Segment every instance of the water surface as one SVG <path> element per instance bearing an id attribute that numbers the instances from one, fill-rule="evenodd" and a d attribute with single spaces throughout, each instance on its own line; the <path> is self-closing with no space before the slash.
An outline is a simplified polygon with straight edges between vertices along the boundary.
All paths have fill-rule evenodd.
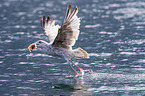
<path id="1" fill-rule="evenodd" d="M 37 96 L 60 95 L 85 96 L 133 96 L 141 96 L 145 95 L 145 54 L 144 50 L 145 36 L 144 30 L 145 22 L 145 4 L 144 0 L 106 0 L 83 0 L 78 1 L 54 0 L 53 1 L 49 0 L 1 0 L 0 3 L 0 35 L 0 94 L 3 96 Z M 81 19 L 80 33 L 79 38 L 76 44 L 73 48 L 77 48 L 80 47 L 84 49 L 89 53 L 90 57 L 89 59 L 85 59 L 81 58 L 74 60 L 76 64 L 84 69 L 84 75 L 79 77 L 75 77 L 73 72 L 70 67 L 65 60 L 46 55 L 38 51 L 33 51 L 31 54 L 27 49 L 28 45 L 40 39 L 47 40 L 47 38 L 43 35 L 43 31 L 40 25 L 39 17 L 45 14 L 56 19 L 56 23 L 61 25 L 63 21 L 66 9 L 67 4 L 77 5 L 79 9 L 78 15 Z"/>

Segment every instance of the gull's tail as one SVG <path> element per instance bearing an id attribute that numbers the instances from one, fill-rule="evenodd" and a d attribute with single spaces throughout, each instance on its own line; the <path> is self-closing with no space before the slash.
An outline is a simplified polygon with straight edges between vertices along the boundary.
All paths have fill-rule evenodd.
<path id="1" fill-rule="evenodd" d="M 76 57 L 89 58 L 89 56 L 87 52 L 79 47 L 79 48 L 73 50 L 73 53 L 75 56 Z"/>

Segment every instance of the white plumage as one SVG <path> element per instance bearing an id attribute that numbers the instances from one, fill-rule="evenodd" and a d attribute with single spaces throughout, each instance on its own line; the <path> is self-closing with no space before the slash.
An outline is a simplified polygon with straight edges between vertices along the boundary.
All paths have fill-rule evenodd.
<path id="1" fill-rule="evenodd" d="M 79 34 L 80 18 L 79 19 L 77 15 L 78 11 L 78 9 L 79 8 L 75 7 L 72 12 L 71 7 L 71 6 L 70 4 L 67 8 L 66 15 L 63 23 L 61 27 L 59 25 L 55 25 L 55 21 L 53 18 L 51 21 L 49 15 L 46 19 L 46 17 L 44 14 L 42 19 L 42 17 L 40 17 L 41 25 L 44 31 L 44 36 L 45 34 L 48 38 L 50 42 L 51 43 L 47 43 L 47 42 L 42 40 L 38 40 L 38 41 L 32 44 L 28 47 L 28 48 L 31 53 L 31 49 L 36 49 L 37 47 L 42 49 L 42 53 L 43 52 L 49 55 L 56 56 L 64 58 L 68 62 L 75 73 L 77 75 L 78 75 L 77 71 L 72 67 L 71 63 L 74 64 L 81 72 L 83 69 L 75 65 L 71 60 L 72 58 L 76 57 L 89 58 L 88 53 L 82 49 L 80 48 L 74 49 L 73 51 L 72 47 L 75 43 L 78 38 Z"/>

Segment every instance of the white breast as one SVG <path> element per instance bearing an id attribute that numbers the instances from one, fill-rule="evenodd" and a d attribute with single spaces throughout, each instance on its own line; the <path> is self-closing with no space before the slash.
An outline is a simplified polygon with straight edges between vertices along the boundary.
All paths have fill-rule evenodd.
<path id="1" fill-rule="evenodd" d="M 42 51 L 47 54 L 53 56 L 57 57 L 61 57 L 65 59 L 71 58 L 75 57 L 74 56 L 71 51 L 71 50 L 58 47 L 46 46 L 47 47 L 43 47 Z"/>

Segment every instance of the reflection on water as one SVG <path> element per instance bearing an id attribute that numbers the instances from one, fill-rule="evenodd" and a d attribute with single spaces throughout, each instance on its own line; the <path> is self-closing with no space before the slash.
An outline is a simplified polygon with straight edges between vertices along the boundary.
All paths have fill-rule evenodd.
<path id="1" fill-rule="evenodd" d="M 145 66 L 144 68 L 145 60 L 145 54 L 144 50 L 145 36 L 144 31 L 145 21 L 144 16 L 145 18 L 145 2 L 142 0 L 137 1 L 133 0 L 130 1 L 126 0 L 120 1 L 122 0 L 92 0 L 76 1 L 54 0 L 52 1 L 48 0 L 44 1 L 40 0 L 33 0 L 29 1 L 23 0 L 0 0 L 0 12 L 1 10 L 0 19 L 0 61 L 0 94 L 6 96 L 30 96 L 61 95 L 84 96 L 90 96 L 88 95 L 97 96 L 121 96 L 129 96 L 136 95 L 143 96 L 145 87 Z M 81 47 L 89 53 L 90 57 L 89 59 L 78 58 L 75 62 L 76 64 L 84 69 L 84 76 L 75 77 L 69 65 L 66 61 L 60 58 L 54 58 L 43 53 L 42 55 L 40 51 L 33 51 L 31 54 L 27 49 L 28 45 L 35 41 L 39 39 L 47 40 L 47 38 L 43 35 L 43 31 L 40 26 L 39 17 L 45 14 L 51 17 L 55 18 L 57 24 L 62 24 L 67 4 L 77 5 L 79 9 L 78 15 L 81 19 L 80 34 L 79 39 L 74 47 L 74 48 Z"/>

